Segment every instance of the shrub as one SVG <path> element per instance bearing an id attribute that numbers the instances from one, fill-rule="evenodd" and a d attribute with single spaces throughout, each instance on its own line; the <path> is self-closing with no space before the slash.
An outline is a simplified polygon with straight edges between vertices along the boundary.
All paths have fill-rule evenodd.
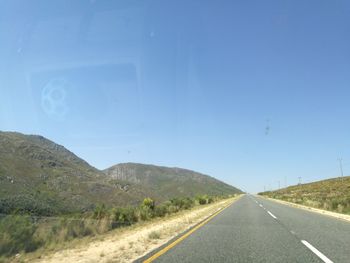
<path id="1" fill-rule="evenodd" d="M 160 233 L 156 231 L 153 231 L 149 233 L 148 238 L 151 239 L 159 239 L 160 237 Z"/>
<path id="2" fill-rule="evenodd" d="M 213 203 L 215 201 L 214 198 L 215 197 L 209 197 L 207 202 L 209 203 L 207 204 Z"/>
<path id="3" fill-rule="evenodd" d="M 332 200 L 331 201 L 331 209 L 333 210 L 337 210 L 338 205 L 338 201 L 334 199 Z"/>
<path id="4" fill-rule="evenodd" d="M 98 205 L 95 209 L 94 212 L 94 216 L 92 216 L 96 219 L 101 219 L 107 216 L 108 215 L 108 211 L 103 203 L 102 205 Z"/>
<path id="5" fill-rule="evenodd" d="M 98 233 L 99 223 L 100 221 L 94 221 L 93 223 L 88 219 L 73 219 L 61 218 L 58 223 L 54 224 L 51 228 L 51 234 L 47 238 L 51 239 L 51 242 L 57 243 L 67 241 L 72 239 L 86 236 L 94 234 L 94 230 Z"/>
<path id="6" fill-rule="evenodd" d="M 143 201 L 142 206 L 145 207 L 149 208 L 150 210 L 154 210 L 155 206 L 155 204 L 154 200 L 153 200 L 150 198 L 145 198 Z"/>
<path id="7" fill-rule="evenodd" d="M 154 211 L 156 206 L 155 205 L 155 201 L 150 198 L 145 198 L 142 203 L 140 207 L 140 219 L 145 221 L 151 219 L 155 215 Z"/>
<path id="8" fill-rule="evenodd" d="M 174 198 L 170 200 L 170 201 L 172 205 L 177 207 L 179 211 L 180 210 L 183 209 L 187 209 L 191 208 L 194 204 L 194 200 L 190 198 L 186 197 L 187 198 Z"/>
<path id="9" fill-rule="evenodd" d="M 206 196 L 197 196 L 197 198 L 196 198 L 199 204 L 202 205 L 207 204 L 207 200 Z"/>
<path id="10" fill-rule="evenodd" d="M 21 251 L 29 252 L 34 250 L 40 245 L 40 241 L 39 241 L 34 238 L 34 234 L 37 228 L 37 226 L 31 221 L 30 217 L 26 216 L 14 215 L 9 215 L 4 218 L 0 220 L 0 255 L 6 255 L 4 256 L 12 255 Z"/>
<path id="11" fill-rule="evenodd" d="M 145 206 L 141 206 L 139 211 L 140 213 L 140 219 L 144 221 L 146 221 L 150 219 L 154 216 L 153 209 L 152 211 L 149 207 Z"/>
<path id="12" fill-rule="evenodd" d="M 164 204 L 161 204 L 163 205 L 156 206 L 154 211 L 154 215 L 158 217 L 164 217 L 168 212 L 168 205 Z"/>
<path id="13" fill-rule="evenodd" d="M 138 217 L 135 211 L 135 208 L 129 207 L 125 207 L 127 208 L 117 208 L 112 211 L 112 215 L 113 221 L 114 221 L 118 224 L 130 224 L 134 223 L 138 221 Z"/>
<path id="14" fill-rule="evenodd" d="M 179 207 L 178 206 L 170 205 L 169 204 L 167 211 L 168 209 L 168 213 L 170 214 L 175 213 L 179 211 Z"/>

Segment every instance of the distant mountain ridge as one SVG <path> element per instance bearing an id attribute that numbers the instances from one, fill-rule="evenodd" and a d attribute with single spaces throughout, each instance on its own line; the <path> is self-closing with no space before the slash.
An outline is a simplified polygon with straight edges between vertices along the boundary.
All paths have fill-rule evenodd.
<path id="1" fill-rule="evenodd" d="M 108 206 L 115 206 L 138 205 L 146 196 L 161 202 L 173 197 L 186 196 L 192 196 L 198 194 L 232 194 L 240 192 L 240 190 L 208 176 L 184 169 L 160 167 L 152 165 L 134 164 L 119 164 L 103 171 L 98 170 L 65 148 L 41 136 L 35 135 L 26 135 L 15 132 L 0 132 L 0 213 L 26 212 L 43 215 L 51 215 L 89 210 L 102 203 Z"/>

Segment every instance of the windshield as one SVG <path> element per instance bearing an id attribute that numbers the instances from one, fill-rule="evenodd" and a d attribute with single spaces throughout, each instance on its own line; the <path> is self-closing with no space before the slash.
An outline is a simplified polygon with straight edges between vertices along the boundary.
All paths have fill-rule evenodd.
<path id="1" fill-rule="evenodd" d="M 254 225 L 253 210 L 270 211 L 290 231 L 299 232 L 305 225 L 298 227 L 279 216 L 279 210 L 262 198 L 270 198 L 345 215 L 350 215 L 349 141 L 350 53 L 349 15 L 350 7 L 348 1 L 192 1 L 90 0 L 68 1 L 64 0 L 40 1 L 0 1 L 0 233 L 0 261 L 35 260 L 47 262 L 50 255 L 74 242 L 87 242 L 85 238 L 99 238 L 111 233 L 133 232 L 119 238 L 118 253 L 112 256 L 107 248 L 81 255 L 84 260 L 122 262 L 149 260 L 151 252 L 231 202 L 232 215 L 226 217 Z M 154 260 L 170 262 L 182 259 L 186 262 L 230 262 L 229 258 L 242 253 L 242 262 L 255 262 L 262 258 L 272 263 L 274 252 L 264 254 L 269 248 L 259 244 L 267 234 L 257 226 L 255 237 L 251 229 L 244 234 L 253 249 L 243 248 L 228 237 L 226 241 L 238 250 L 220 252 L 223 257 L 191 257 L 179 248 L 168 251 L 169 257 L 157 256 Z M 335 240 L 337 250 L 309 236 L 298 237 L 317 249 L 329 260 L 345 262 L 350 256 L 340 239 L 349 240 L 340 234 L 336 237 L 323 233 L 322 240 Z M 148 232 L 144 229 L 132 230 L 137 224 L 156 224 L 160 220 L 176 217 L 182 228 L 167 234 L 158 229 Z M 305 244 L 300 242 L 289 250 L 296 254 L 319 258 Z M 198 240 L 185 238 L 193 243 L 203 239 L 209 244 L 220 242 L 207 239 L 211 234 L 199 229 Z M 187 221 L 179 216 L 197 210 L 203 214 Z M 131 234 L 147 237 L 151 242 L 139 244 L 131 238 Z M 282 260 L 306 262 L 307 257 L 293 258 L 292 253 Z M 301 215 L 293 221 L 313 221 L 311 217 Z M 339 229 L 348 234 L 349 226 L 344 223 Z M 15 235 L 11 227 L 24 230 Z M 263 218 L 256 221 L 266 226 Z M 32 240 L 29 245 L 20 240 Z"/>

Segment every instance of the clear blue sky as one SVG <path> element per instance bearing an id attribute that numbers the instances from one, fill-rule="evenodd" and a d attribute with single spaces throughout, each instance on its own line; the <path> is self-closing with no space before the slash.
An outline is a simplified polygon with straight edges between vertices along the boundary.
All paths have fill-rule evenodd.
<path id="1" fill-rule="evenodd" d="M 338 156 L 343 158 L 345 175 L 350 173 L 350 1 L 198 1 L 131 1 L 0 1 L 0 129 L 42 135 L 66 147 L 96 167 L 103 169 L 120 162 L 138 162 L 187 168 L 208 174 L 250 192 L 255 192 L 285 184 L 296 184 L 300 175 L 304 182 L 339 176 Z"/>

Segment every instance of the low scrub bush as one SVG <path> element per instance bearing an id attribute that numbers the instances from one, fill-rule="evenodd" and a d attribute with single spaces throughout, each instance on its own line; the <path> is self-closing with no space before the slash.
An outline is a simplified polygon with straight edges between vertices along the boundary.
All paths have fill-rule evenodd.
<path id="1" fill-rule="evenodd" d="M 148 236 L 149 239 L 159 239 L 160 237 L 160 233 L 157 231 L 153 231 L 149 233 Z"/>
<path id="2" fill-rule="evenodd" d="M 176 207 L 179 209 L 177 210 L 185 209 L 189 209 L 194 206 L 195 202 L 193 199 L 187 197 L 185 198 L 174 198 L 170 200 L 171 204 Z"/>
<path id="3" fill-rule="evenodd" d="M 15 254 L 22 251 L 27 252 L 33 251 L 40 246 L 41 242 L 34 238 L 34 234 L 37 228 L 36 224 L 32 222 L 31 218 L 27 216 L 15 215 L 8 215 L 0 220 L 0 255 L 4 255 L 7 256 Z"/>
<path id="4" fill-rule="evenodd" d="M 137 212 L 135 208 L 131 207 L 128 207 L 124 208 L 116 208 L 112 209 L 112 220 L 118 225 L 129 225 L 138 221 L 139 219 L 138 213 Z"/>
<path id="5" fill-rule="evenodd" d="M 207 198 L 204 194 L 204 196 L 197 196 L 196 198 L 198 202 L 200 205 L 204 205 L 207 204 Z"/>

